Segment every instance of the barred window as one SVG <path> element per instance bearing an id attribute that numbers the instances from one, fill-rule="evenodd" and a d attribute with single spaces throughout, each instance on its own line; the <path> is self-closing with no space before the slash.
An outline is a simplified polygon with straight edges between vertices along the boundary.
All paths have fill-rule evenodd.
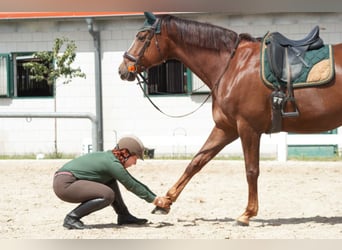
<path id="1" fill-rule="evenodd" d="M 147 73 L 148 80 L 149 84 L 145 86 L 146 94 L 151 95 L 166 95 L 189 94 L 208 94 L 210 90 L 196 75 L 181 62 L 176 60 L 169 60 L 164 63 L 154 67 L 150 68 Z"/>
<path id="2" fill-rule="evenodd" d="M 184 64 L 176 60 L 170 60 L 162 64 L 154 67 L 153 67 L 148 70 L 148 79 L 149 85 L 145 87 L 147 87 L 147 93 L 150 95 L 176 94 L 181 94 L 188 93 L 188 84 L 189 84 L 187 76 L 187 69 Z"/>
<path id="3" fill-rule="evenodd" d="M 0 96 L 5 97 L 51 97 L 54 95 L 53 84 L 48 84 L 46 80 L 38 81 L 30 78 L 28 69 L 25 69 L 23 65 L 25 63 L 34 61 L 38 60 L 33 57 L 33 53 L 13 53 L 9 54 L 4 54 L 0 55 Z M 49 64 L 48 67 L 54 67 Z"/>
<path id="4" fill-rule="evenodd" d="M 30 78 L 29 74 L 29 70 L 24 68 L 23 64 L 28 62 L 37 61 L 32 55 L 20 56 L 22 55 L 13 55 L 14 59 L 15 75 L 14 83 L 17 91 L 15 93 L 17 97 L 32 97 L 53 96 L 53 85 L 49 85 L 46 80 L 38 81 Z"/>

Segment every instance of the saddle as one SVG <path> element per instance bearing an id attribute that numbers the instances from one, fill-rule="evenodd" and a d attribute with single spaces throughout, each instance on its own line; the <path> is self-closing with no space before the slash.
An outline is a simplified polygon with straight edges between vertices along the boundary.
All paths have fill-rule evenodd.
<path id="1" fill-rule="evenodd" d="M 319 28 L 317 25 L 304 39 L 298 40 L 291 40 L 285 37 L 285 36 L 278 32 L 271 33 L 268 37 L 266 42 L 267 48 L 267 55 L 270 65 L 271 70 L 279 82 L 288 82 L 288 80 L 295 79 L 299 75 L 301 71 L 303 66 L 309 67 L 309 65 L 305 62 L 304 57 L 306 51 L 318 49 L 324 45 L 323 40 L 319 36 Z M 286 66 L 287 62 L 290 66 L 290 76 Z"/>
<path id="2" fill-rule="evenodd" d="M 267 58 L 269 63 L 270 69 L 278 82 L 278 84 L 274 84 L 274 90 L 271 95 L 272 109 L 272 125 L 271 132 L 277 132 L 281 131 L 282 123 L 282 117 L 298 117 L 299 113 L 294 95 L 292 81 L 299 76 L 304 66 L 309 68 L 308 64 L 304 59 L 305 53 L 310 50 L 315 50 L 324 46 L 323 40 L 319 37 L 319 28 L 317 25 L 306 37 L 300 40 L 292 40 L 287 38 L 279 32 L 275 32 L 268 35 L 265 41 Z M 285 111 L 286 107 L 292 111 Z"/>

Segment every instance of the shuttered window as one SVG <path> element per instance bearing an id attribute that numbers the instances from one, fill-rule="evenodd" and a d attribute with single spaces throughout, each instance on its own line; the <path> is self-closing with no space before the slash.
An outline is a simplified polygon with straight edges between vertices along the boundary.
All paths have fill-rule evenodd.
<path id="1" fill-rule="evenodd" d="M 0 96 L 7 97 L 10 95 L 9 84 L 9 59 L 8 55 L 0 55 Z"/>

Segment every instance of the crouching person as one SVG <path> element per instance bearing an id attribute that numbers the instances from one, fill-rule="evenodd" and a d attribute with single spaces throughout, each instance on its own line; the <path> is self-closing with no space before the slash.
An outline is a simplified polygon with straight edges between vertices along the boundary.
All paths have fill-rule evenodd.
<path id="1" fill-rule="evenodd" d="M 119 182 L 130 191 L 142 199 L 157 206 L 169 210 L 172 203 L 168 197 L 158 197 L 145 185 L 133 177 L 126 169 L 136 164 L 138 158 L 143 159 L 144 146 L 142 142 L 136 137 L 132 135 L 121 138 L 116 147 L 112 150 L 101 152 L 96 152 L 87 154 L 74 159 L 68 162 L 55 173 L 53 183 L 53 189 L 58 198 L 66 202 L 81 204 L 67 214 L 64 220 L 63 226 L 68 229 L 82 229 L 87 228 L 80 219 L 85 216 L 111 205 L 117 215 L 117 222 L 119 225 L 130 224 L 137 224 L 141 225 L 147 223 L 147 219 L 137 218 L 130 213 L 124 202 L 117 182 Z"/>

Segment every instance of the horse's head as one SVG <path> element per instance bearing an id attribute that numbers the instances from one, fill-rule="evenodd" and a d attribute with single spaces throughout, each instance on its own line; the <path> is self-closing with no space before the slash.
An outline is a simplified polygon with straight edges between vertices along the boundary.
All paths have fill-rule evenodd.
<path id="1" fill-rule="evenodd" d="M 145 70 L 150 67 L 161 63 L 164 59 L 159 45 L 159 41 L 156 34 L 161 34 L 161 28 L 160 19 L 156 18 L 152 13 L 144 12 L 146 19 L 144 24 L 137 34 L 136 37 L 128 51 L 125 52 L 123 56 L 124 57 L 123 61 L 119 67 L 119 73 L 122 80 L 126 80 L 131 81 L 135 80 L 137 74 Z M 153 46 L 150 46 L 152 42 Z"/>

